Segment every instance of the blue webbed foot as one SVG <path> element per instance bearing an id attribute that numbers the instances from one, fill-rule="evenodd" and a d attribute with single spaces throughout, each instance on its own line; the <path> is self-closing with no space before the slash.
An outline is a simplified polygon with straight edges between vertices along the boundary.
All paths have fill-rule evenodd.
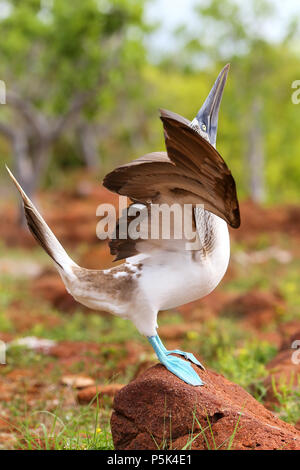
<path id="1" fill-rule="evenodd" d="M 201 369 L 205 370 L 205 368 L 196 358 L 192 353 L 187 352 L 176 349 L 177 350 L 170 350 L 170 351 L 166 349 L 158 335 L 156 336 L 157 340 L 157 341 L 161 347 L 167 355 L 174 354 L 178 354 L 184 356 L 185 358 L 201 368 Z"/>
<path id="2" fill-rule="evenodd" d="M 184 360 L 175 356 L 166 355 L 161 362 L 168 370 L 188 384 L 195 386 L 200 386 L 204 384 L 204 383 L 200 378 L 196 372 L 191 365 L 191 364 Z"/>
<path id="3" fill-rule="evenodd" d="M 185 358 L 201 368 L 201 369 L 205 370 L 204 366 L 200 363 L 192 353 L 187 352 L 179 350 L 175 349 L 177 350 L 171 350 L 166 353 L 167 355 L 174 354 L 178 354 L 184 356 Z"/>
<path id="4" fill-rule="evenodd" d="M 160 362 L 171 372 L 185 382 L 191 385 L 196 386 L 200 386 L 205 384 L 200 378 L 189 362 L 175 356 L 168 355 L 166 349 L 156 335 L 151 337 L 148 337 L 149 342 L 150 342 L 154 349 Z"/>

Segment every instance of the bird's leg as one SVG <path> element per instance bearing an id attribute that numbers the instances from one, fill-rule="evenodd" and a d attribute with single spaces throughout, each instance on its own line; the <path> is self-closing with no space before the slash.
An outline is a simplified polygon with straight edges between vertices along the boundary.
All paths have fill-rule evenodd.
<path id="1" fill-rule="evenodd" d="M 158 335 L 156 335 L 157 341 L 159 345 L 166 355 L 174 354 L 178 354 L 183 356 L 186 358 L 185 359 L 189 360 L 195 364 L 196 365 L 197 365 L 204 370 L 205 370 L 204 366 L 198 361 L 192 353 L 187 352 L 179 350 L 170 350 L 170 351 L 166 349 Z"/>
<path id="2" fill-rule="evenodd" d="M 198 375 L 189 362 L 186 361 L 175 356 L 168 355 L 168 352 L 157 335 L 148 337 L 148 339 L 154 350 L 160 362 L 171 372 L 185 382 L 191 385 L 196 386 L 200 386 L 204 384 Z"/>

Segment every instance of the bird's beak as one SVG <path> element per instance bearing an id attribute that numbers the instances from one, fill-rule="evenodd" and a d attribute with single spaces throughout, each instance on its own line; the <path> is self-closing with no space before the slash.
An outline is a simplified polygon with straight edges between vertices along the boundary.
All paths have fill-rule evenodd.
<path id="1" fill-rule="evenodd" d="M 201 129 L 203 129 L 203 123 L 207 133 L 211 144 L 215 146 L 216 142 L 218 121 L 218 115 L 221 101 L 227 77 L 228 72 L 231 64 L 227 64 L 222 70 L 219 74 L 212 88 L 203 105 L 199 111 L 196 117 Z"/>

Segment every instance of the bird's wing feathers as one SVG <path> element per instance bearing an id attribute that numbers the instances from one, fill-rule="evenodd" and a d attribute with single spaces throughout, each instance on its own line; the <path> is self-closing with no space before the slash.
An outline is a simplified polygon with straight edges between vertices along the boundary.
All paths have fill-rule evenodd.
<path id="1" fill-rule="evenodd" d="M 198 196 L 201 198 L 206 210 L 208 210 L 223 218 L 228 224 L 234 228 L 238 228 L 240 224 L 240 217 L 235 182 L 227 165 L 217 150 L 196 131 L 186 123 L 184 119 L 177 115 L 166 110 L 161 110 L 161 119 L 163 123 L 166 147 L 170 160 L 183 172 L 192 174 L 199 185 L 199 189 Z"/>
<path id="2" fill-rule="evenodd" d="M 161 204 L 166 203 L 170 205 L 177 203 L 181 205 L 186 204 L 203 204 L 205 209 L 221 217 L 232 227 L 237 228 L 240 224 L 240 218 L 235 183 L 230 171 L 219 153 L 196 131 L 190 127 L 187 119 L 169 111 L 161 110 L 161 119 L 163 123 L 167 152 L 153 152 L 117 168 L 105 176 L 103 184 L 109 190 L 128 197 L 133 201 L 148 205 L 152 203 Z M 122 259 L 147 250 L 148 246 L 153 248 L 153 240 L 139 240 L 119 239 L 117 233 L 117 238 L 110 243 L 112 254 L 116 254 L 117 259 Z M 181 246 L 177 242 L 176 247 Z M 155 245 L 159 242 L 155 240 Z"/>
<path id="3" fill-rule="evenodd" d="M 158 252 L 164 251 L 182 251 L 186 249 L 187 243 L 191 244 L 198 240 L 196 229 L 196 223 L 193 211 L 190 212 L 193 233 L 189 236 L 182 231 L 185 213 L 180 213 L 178 218 L 174 217 L 172 212 L 165 225 L 158 211 L 154 215 L 153 206 L 134 203 L 125 209 L 118 220 L 114 231 L 109 242 L 111 254 L 115 256 L 115 261 L 131 257 L 141 253 L 153 255 Z M 138 232 L 138 239 L 134 234 Z"/>

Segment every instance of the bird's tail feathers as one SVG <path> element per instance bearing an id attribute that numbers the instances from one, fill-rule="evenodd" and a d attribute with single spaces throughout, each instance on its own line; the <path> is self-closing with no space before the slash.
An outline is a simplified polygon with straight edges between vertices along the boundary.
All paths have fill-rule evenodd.
<path id="1" fill-rule="evenodd" d="M 77 266 L 69 256 L 46 223 L 32 202 L 26 194 L 16 179 L 7 166 L 5 167 L 21 195 L 23 202 L 24 210 L 28 226 L 32 234 L 37 241 L 59 267 L 67 274 L 72 274 L 72 267 Z"/>

